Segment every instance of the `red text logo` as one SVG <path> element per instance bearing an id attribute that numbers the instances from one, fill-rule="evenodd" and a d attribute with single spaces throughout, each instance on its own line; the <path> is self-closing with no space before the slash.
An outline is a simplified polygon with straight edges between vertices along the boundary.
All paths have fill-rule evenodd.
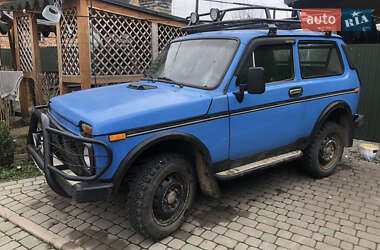
<path id="1" fill-rule="evenodd" d="M 303 30 L 316 31 L 341 31 L 341 9 L 335 9 L 329 8 L 331 9 L 301 9 L 301 21 Z"/>

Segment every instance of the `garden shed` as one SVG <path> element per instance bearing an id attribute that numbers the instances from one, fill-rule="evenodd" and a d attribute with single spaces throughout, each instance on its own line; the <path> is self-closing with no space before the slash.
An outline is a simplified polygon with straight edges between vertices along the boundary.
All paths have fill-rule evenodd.
<path id="1" fill-rule="evenodd" d="M 165 46 L 173 39 L 184 34 L 179 30 L 186 25 L 185 19 L 140 7 L 138 0 L 133 0 L 131 5 L 128 1 L 108 0 L 16 0 L 14 1 L 0 1 L 0 9 L 13 12 L 13 28 L 17 69 L 24 72 L 24 81 L 20 88 L 20 100 L 23 112 L 27 112 L 27 97 L 26 85 L 33 80 L 35 86 L 40 83 L 41 67 L 40 49 L 38 43 L 40 34 L 44 32 L 37 23 L 37 19 L 43 19 L 41 14 L 45 6 L 49 4 L 54 4 L 62 9 L 63 17 L 55 28 L 57 43 L 59 86 L 62 94 L 78 89 L 86 89 L 97 86 L 137 80 L 148 70 L 152 61 Z M 40 94 L 36 86 L 34 93 L 37 104 L 42 104 Z"/>
<path id="2" fill-rule="evenodd" d="M 40 10 L 48 3 L 48 1 L 42 0 L 33 0 L 27 1 L 16 0 L 12 1 L 0 1 L 2 28 L 2 33 L 8 33 L 10 48 L 11 46 L 11 67 L 13 70 L 22 71 L 24 76 L 23 80 L 20 85 L 19 92 L 19 96 L 21 109 L 21 113 L 28 114 L 28 88 L 33 96 L 34 104 L 38 105 L 43 103 L 39 84 L 41 83 L 40 79 L 42 75 L 41 69 L 40 52 L 39 42 L 41 34 L 48 34 L 55 31 L 55 24 L 42 19 Z"/>

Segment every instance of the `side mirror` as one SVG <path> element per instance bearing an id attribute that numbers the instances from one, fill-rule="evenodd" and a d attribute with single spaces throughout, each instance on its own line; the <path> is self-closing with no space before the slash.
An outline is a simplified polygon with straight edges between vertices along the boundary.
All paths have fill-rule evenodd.
<path id="1" fill-rule="evenodd" d="M 248 71 L 248 79 L 247 90 L 249 94 L 261 94 L 265 92 L 265 87 L 264 72 L 264 68 L 262 67 L 250 67 Z"/>
<path id="2" fill-rule="evenodd" d="M 240 84 L 239 87 L 239 92 L 235 92 L 233 93 L 236 97 L 239 102 L 242 102 L 244 98 L 244 92 L 246 89 L 249 94 L 261 94 L 265 92 L 264 67 L 252 67 L 248 69 L 248 80 L 247 84 Z"/>

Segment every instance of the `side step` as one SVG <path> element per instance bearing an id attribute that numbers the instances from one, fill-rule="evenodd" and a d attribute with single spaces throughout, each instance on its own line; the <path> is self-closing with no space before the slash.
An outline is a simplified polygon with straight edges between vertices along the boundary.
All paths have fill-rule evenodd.
<path id="1" fill-rule="evenodd" d="M 216 173 L 216 177 L 221 180 L 226 179 L 230 179 L 242 176 L 248 173 L 250 173 L 260 169 L 275 165 L 280 163 L 289 161 L 294 160 L 300 158 L 303 154 L 301 150 L 296 150 L 298 151 L 295 151 L 280 155 L 269 158 L 255 162 L 235 168 L 226 170 L 218 173 Z"/>

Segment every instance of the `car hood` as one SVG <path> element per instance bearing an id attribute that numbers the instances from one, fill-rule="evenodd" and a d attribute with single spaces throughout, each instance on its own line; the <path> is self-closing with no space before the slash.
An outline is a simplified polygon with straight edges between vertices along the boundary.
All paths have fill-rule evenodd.
<path id="1" fill-rule="evenodd" d="M 154 83 L 157 88 L 145 90 L 139 90 L 128 88 L 128 84 L 122 84 L 86 90 L 60 96 L 51 99 L 49 104 L 50 112 L 57 117 L 60 117 L 78 127 L 81 121 L 93 126 L 93 135 L 100 135 L 114 133 L 120 131 L 168 122 L 176 120 L 184 119 L 206 114 L 211 102 L 211 96 L 199 90 L 186 87 L 181 88 L 175 85 L 160 83 Z"/>

